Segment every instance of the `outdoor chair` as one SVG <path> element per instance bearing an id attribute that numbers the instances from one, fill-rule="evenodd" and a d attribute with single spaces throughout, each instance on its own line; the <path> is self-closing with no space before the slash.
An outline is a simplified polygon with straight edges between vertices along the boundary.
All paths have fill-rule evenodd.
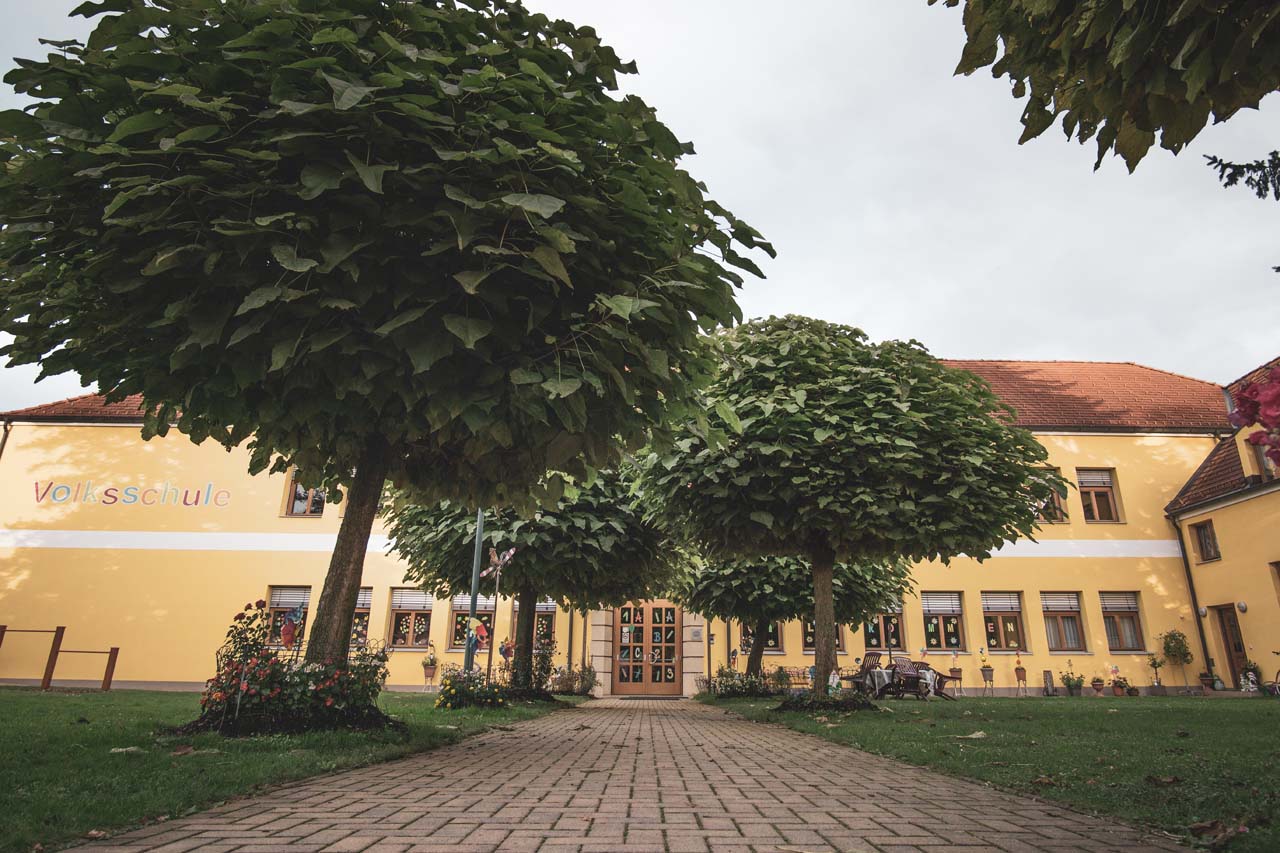
<path id="1" fill-rule="evenodd" d="M 958 682 L 962 679 L 941 672 L 927 664 L 923 663 L 919 665 L 922 670 L 926 669 L 932 672 L 934 677 L 933 689 L 932 694 L 945 700 L 956 701 L 956 696 L 945 691 L 949 682 Z"/>
<path id="2" fill-rule="evenodd" d="M 881 653 L 877 652 L 869 652 L 864 655 L 860 666 L 848 674 L 842 673 L 840 679 L 869 693 L 867 676 L 870 671 L 880 667 Z"/>
<path id="3" fill-rule="evenodd" d="M 879 692 L 877 698 L 882 698 L 886 695 L 892 695 L 898 698 L 908 695 L 912 695 L 919 699 L 927 699 L 930 691 L 928 683 L 921 670 L 921 664 L 908 660 L 895 661 L 892 669 L 892 676 L 888 683 Z"/>

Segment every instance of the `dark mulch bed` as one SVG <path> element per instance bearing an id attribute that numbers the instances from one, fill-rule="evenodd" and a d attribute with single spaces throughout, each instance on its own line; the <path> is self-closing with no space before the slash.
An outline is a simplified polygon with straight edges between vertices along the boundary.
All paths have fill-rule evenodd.
<path id="1" fill-rule="evenodd" d="M 803 693 L 788 697 L 778 706 L 777 711 L 810 713 L 819 712 L 845 712 L 875 710 L 876 706 L 863 694 L 842 695 L 835 697 L 817 697 L 810 693 Z"/>
<path id="2" fill-rule="evenodd" d="M 361 731 L 388 729 L 401 734 L 408 734 L 408 726 L 389 716 L 375 706 L 313 716 L 270 716 L 243 714 L 237 717 L 224 717 L 219 714 L 207 714 L 186 724 L 169 730 L 172 735 L 190 735 L 206 732 L 216 732 L 228 737 L 240 737 L 270 734 L 296 734 L 305 732 L 343 729 Z"/>

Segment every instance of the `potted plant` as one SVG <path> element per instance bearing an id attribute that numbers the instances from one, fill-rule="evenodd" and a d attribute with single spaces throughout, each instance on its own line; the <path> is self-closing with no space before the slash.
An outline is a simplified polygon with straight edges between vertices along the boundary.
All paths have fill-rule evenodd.
<path id="1" fill-rule="evenodd" d="M 1105 680 L 1102 677 L 1096 676 L 1089 682 L 1095 693 L 1095 695 L 1100 696 L 1106 684 Z"/>
<path id="2" fill-rule="evenodd" d="M 963 671 L 958 662 L 958 651 L 953 650 L 951 665 L 949 671 L 950 677 L 959 681 L 962 677 Z"/>
<path id="3" fill-rule="evenodd" d="M 1020 658 L 1020 653 L 1015 653 L 1015 677 L 1017 682 L 1025 683 L 1027 674 L 1026 669 Z"/>
<path id="4" fill-rule="evenodd" d="M 1068 668 L 1065 672 L 1060 672 L 1059 676 L 1069 696 L 1080 696 L 1084 680 L 1084 676 L 1074 673 L 1072 663 L 1069 659 L 1068 662 Z"/>
<path id="5" fill-rule="evenodd" d="M 993 682 L 994 669 L 989 662 L 986 653 L 985 648 L 981 648 L 979 653 L 980 655 L 980 669 L 984 683 L 989 684 Z"/>
<path id="6" fill-rule="evenodd" d="M 433 643 L 429 642 L 424 656 L 421 661 L 425 685 L 429 686 L 433 683 L 437 673 L 438 663 L 438 657 Z"/>
<path id="7" fill-rule="evenodd" d="M 1140 695 L 1140 691 L 1137 687 L 1133 686 L 1129 686 L 1126 690 L 1126 695 L 1131 697 L 1135 697 Z"/>
<path id="8" fill-rule="evenodd" d="M 1207 693 L 1209 691 L 1214 689 L 1215 677 L 1206 671 L 1202 671 L 1199 675 L 1198 678 L 1203 690 Z"/>
<path id="9" fill-rule="evenodd" d="M 1121 676 L 1117 676 L 1112 679 L 1111 684 L 1113 695 L 1117 697 L 1121 697 L 1125 696 L 1129 688 L 1129 684 L 1125 678 Z"/>
<path id="10" fill-rule="evenodd" d="M 1254 692 L 1258 690 L 1263 678 L 1260 666 L 1251 659 L 1247 659 L 1241 668 L 1241 689 L 1250 692 Z"/>
<path id="11" fill-rule="evenodd" d="M 1167 690 L 1160 680 L 1159 669 L 1164 666 L 1166 662 L 1163 657 L 1153 653 L 1148 655 L 1147 666 L 1153 670 L 1153 679 L 1152 686 L 1150 691 L 1151 695 L 1167 696 Z"/>

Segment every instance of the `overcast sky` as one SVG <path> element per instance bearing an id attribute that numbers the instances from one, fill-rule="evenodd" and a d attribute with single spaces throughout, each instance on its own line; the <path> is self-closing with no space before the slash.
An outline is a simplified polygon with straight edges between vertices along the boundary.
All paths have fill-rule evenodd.
<path id="1" fill-rule="evenodd" d="M 924 0 L 819 0 L 789 4 L 751 0 L 528 0 L 530 6 L 595 28 L 624 58 L 636 59 L 641 73 L 626 85 L 653 105 L 676 134 L 698 146 L 687 166 L 721 202 L 773 240 L 780 257 L 763 265 L 769 279 L 748 284 L 739 298 L 748 317 L 796 312 L 859 326 L 876 338 L 917 338 L 944 357 L 1113 360 L 1132 361 L 1226 383 L 1280 352 L 1274 319 L 1280 276 L 1269 269 L 1280 264 L 1280 204 L 1219 187 L 1202 154 L 1252 160 L 1280 146 L 1280 97 L 1204 132 L 1178 157 L 1155 149 L 1132 176 L 1117 159 L 1092 172 L 1093 148 L 1066 141 L 1057 129 L 1018 147 L 1020 104 L 989 73 L 952 77 L 963 41 L 959 10 L 927 6 Z M 83 37 L 86 21 L 64 17 L 80 0 L 0 0 L 0 64 L 11 68 L 9 57 L 44 55 L 37 38 Z M 0 411 L 81 393 L 75 377 L 58 377 L 33 385 L 34 369 L 0 369 Z M 8 86 L 2 86 L 0 107 L 22 105 Z"/>

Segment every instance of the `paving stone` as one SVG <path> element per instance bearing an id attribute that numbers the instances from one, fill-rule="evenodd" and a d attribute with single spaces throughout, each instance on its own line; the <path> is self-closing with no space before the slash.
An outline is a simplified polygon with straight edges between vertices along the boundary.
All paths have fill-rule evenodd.
<path id="1" fill-rule="evenodd" d="M 935 853 L 940 850 L 1024 852 L 1121 850 L 1132 853 L 1183 849 L 1121 824 L 1093 818 L 771 726 L 760 725 L 694 702 L 600 700 L 406 759 L 319 777 L 86 847 L 96 853 L 183 853 L 194 850 L 222 853 L 634 853 L 823 853 L 827 851 L 881 853 Z"/>

